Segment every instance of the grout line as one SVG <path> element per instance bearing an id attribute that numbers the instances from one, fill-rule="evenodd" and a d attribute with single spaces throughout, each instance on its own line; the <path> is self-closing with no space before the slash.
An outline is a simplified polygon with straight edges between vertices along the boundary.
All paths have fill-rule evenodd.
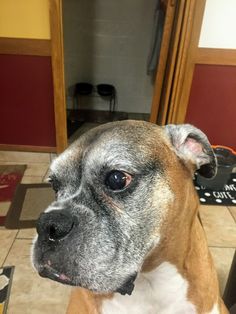
<path id="1" fill-rule="evenodd" d="M 23 162 L 25 161 L 12 161 L 6 160 L 8 161 L 4 160 L 0 160 L 0 163 L 4 165 L 9 165 L 14 164 L 23 165 L 28 164 L 26 165 L 31 164 L 49 164 L 51 163 L 50 159 L 47 161 L 28 161 L 30 160 Z"/>
<path id="2" fill-rule="evenodd" d="M 210 245 L 208 245 L 208 248 L 214 248 L 227 249 L 232 249 L 236 250 L 236 247 L 221 246 Z"/>
<path id="3" fill-rule="evenodd" d="M 25 177 L 29 177 L 38 178 L 40 177 L 41 178 L 45 175 L 34 176 L 36 175 L 24 175 L 23 178 Z"/>
<path id="4" fill-rule="evenodd" d="M 7 259 L 14 244 L 17 238 L 17 236 L 20 230 L 18 228 L 18 231 L 17 231 L 15 236 L 9 249 L 7 253 L 7 254 L 4 259 L 1 267 L 4 267 L 4 265 Z"/>
<path id="5" fill-rule="evenodd" d="M 48 168 L 47 168 L 45 173 L 42 178 L 42 181 L 44 181 L 47 176 L 49 169 L 50 164 L 49 166 L 48 164 Z"/>
<path id="6" fill-rule="evenodd" d="M 32 238 L 26 237 L 18 237 L 17 240 L 30 240 L 30 241 L 34 240 L 35 237 L 30 237 Z M 35 236 L 36 236 L 36 235 L 35 234 Z"/>
<path id="7" fill-rule="evenodd" d="M 235 223 L 236 223 L 236 216 L 235 218 L 231 211 L 229 206 L 228 208 L 227 206 L 227 208 Z"/>

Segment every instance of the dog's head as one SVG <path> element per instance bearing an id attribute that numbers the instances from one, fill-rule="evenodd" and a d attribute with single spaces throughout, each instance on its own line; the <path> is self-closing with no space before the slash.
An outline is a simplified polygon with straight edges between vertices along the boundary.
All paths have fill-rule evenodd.
<path id="1" fill-rule="evenodd" d="M 161 238 L 161 227 L 167 216 L 169 210 L 176 201 L 174 184 L 176 176 L 183 178 L 183 182 L 176 182 L 183 193 L 185 182 L 190 182 L 194 171 L 198 169 L 205 175 L 209 177 L 214 175 L 215 167 L 215 159 L 206 136 L 199 130 L 189 125 L 159 127 L 151 123 L 134 121 L 125 121 L 107 124 L 91 130 L 80 138 L 51 164 L 50 180 L 56 193 L 56 201 L 52 203 L 40 217 L 37 224 L 38 237 L 35 242 L 33 252 L 33 261 L 35 267 L 41 275 L 66 284 L 81 286 L 97 292 L 112 292 L 131 293 L 135 276 L 140 270 L 146 257 L 153 248 L 157 246 Z"/>

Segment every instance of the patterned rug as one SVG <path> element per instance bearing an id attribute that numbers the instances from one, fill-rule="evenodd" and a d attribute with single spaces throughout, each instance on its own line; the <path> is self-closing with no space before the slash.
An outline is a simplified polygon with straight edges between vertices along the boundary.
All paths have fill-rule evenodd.
<path id="1" fill-rule="evenodd" d="M 5 207 L 5 203 L 8 202 L 12 201 L 17 186 L 20 182 L 24 174 L 26 167 L 26 165 L 0 165 L 0 225 L 4 225 L 5 215 L 6 217 Z"/>
<path id="2" fill-rule="evenodd" d="M 37 220 L 41 212 L 43 212 L 48 206 L 55 198 L 55 193 L 51 187 L 51 185 L 47 183 L 42 183 L 40 184 L 19 184 L 16 190 L 15 195 L 7 215 L 5 223 L 5 227 L 9 229 L 13 229 L 34 228 Z"/>
<path id="3" fill-rule="evenodd" d="M 11 287 L 14 269 L 14 266 L 9 266 L 11 267 L 6 267 L 0 268 L 0 314 L 6 314 L 7 312 L 7 308 L 9 300 Z"/>
<path id="4" fill-rule="evenodd" d="M 211 205 L 236 206 L 236 173 L 232 173 L 229 180 L 228 181 L 221 190 L 214 190 L 198 185 L 196 181 L 194 182 L 198 195 L 199 195 L 200 203 L 204 205 Z"/>

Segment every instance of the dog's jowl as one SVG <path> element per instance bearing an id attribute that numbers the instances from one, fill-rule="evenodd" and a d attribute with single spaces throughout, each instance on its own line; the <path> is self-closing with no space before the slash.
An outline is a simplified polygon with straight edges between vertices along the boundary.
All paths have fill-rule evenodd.
<path id="1" fill-rule="evenodd" d="M 33 263 L 40 275 L 65 284 L 76 286 L 67 313 L 134 314 L 155 314 L 228 313 L 220 297 L 217 277 L 202 228 L 197 216 L 199 203 L 192 181 L 195 170 L 209 178 L 214 177 L 216 170 L 216 160 L 206 136 L 198 129 L 190 125 L 169 125 L 163 128 L 147 122 L 126 120 L 103 125 L 91 130 L 81 137 L 52 163 L 49 179 L 56 194 L 56 201 L 51 204 L 39 218 L 37 225 L 38 236 L 35 242 L 33 252 Z"/>

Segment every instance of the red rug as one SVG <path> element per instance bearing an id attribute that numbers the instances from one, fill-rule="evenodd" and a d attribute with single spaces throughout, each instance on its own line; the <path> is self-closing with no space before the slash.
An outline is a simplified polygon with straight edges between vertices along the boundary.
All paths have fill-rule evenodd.
<path id="1" fill-rule="evenodd" d="M 26 165 L 0 165 L 0 225 L 3 225 L 6 217 L 1 214 L 1 202 L 11 202 L 14 196 L 15 191 L 18 184 L 20 183 L 23 176 L 26 168 Z"/>

